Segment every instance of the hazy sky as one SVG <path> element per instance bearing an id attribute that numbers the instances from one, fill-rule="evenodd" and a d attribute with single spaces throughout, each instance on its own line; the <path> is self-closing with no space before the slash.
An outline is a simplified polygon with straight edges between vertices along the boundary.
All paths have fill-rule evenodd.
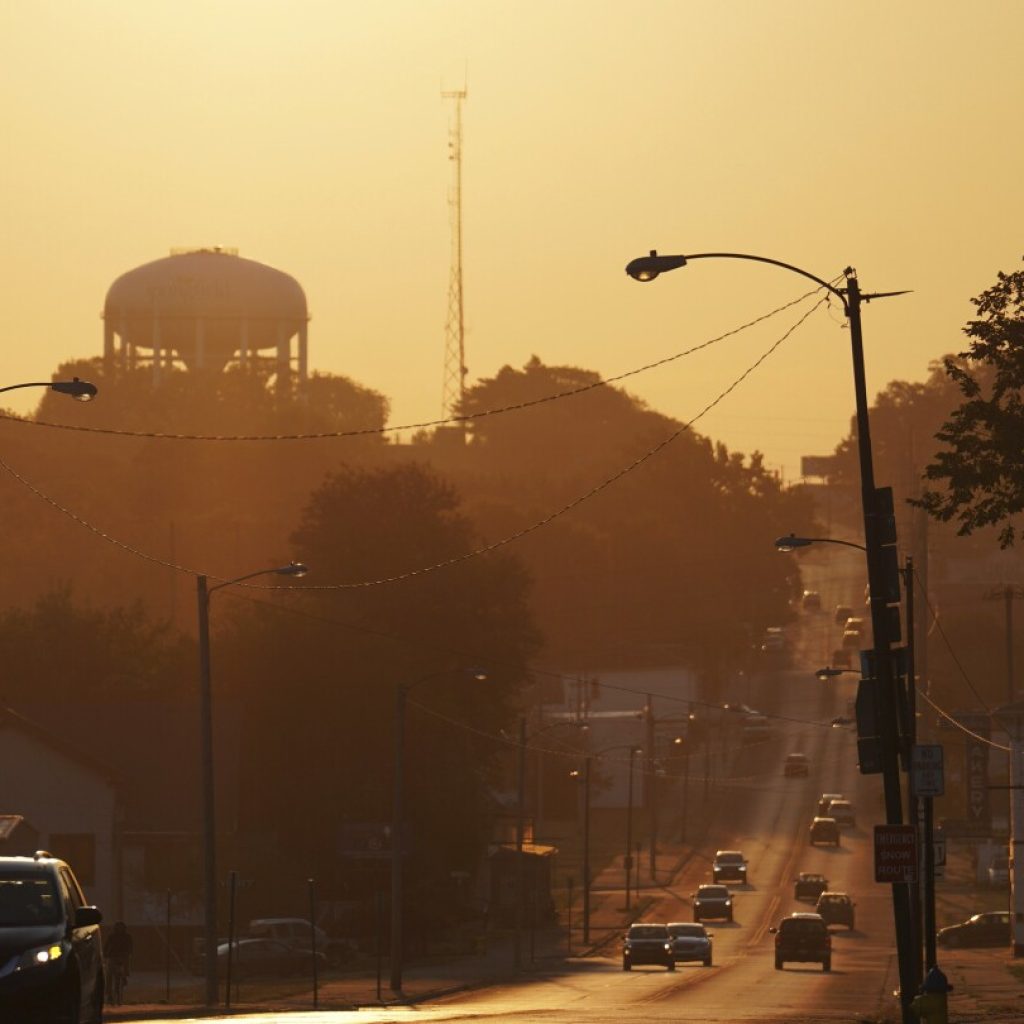
<path id="1" fill-rule="evenodd" d="M 852 263 L 865 290 L 914 289 L 914 294 L 869 305 L 863 313 L 871 393 L 893 378 L 921 379 L 930 359 L 960 347 L 970 298 L 1019 263 L 1024 247 L 1024 145 L 1020 128 L 1024 2 L 881 2 L 514 0 L 0 0 L 2 263 L 5 384 L 44 377 L 63 359 L 102 352 L 101 304 L 117 275 L 181 246 L 222 244 L 295 275 L 310 301 L 310 366 L 351 376 L 391 397 L 395 424 L 439 415 L 449 266 L 447 129 L 450 111 L 439 91 L 467 83 L 464 158 L 465 284 L 469 380 L 539 357 L 615 374 L 687 347 L 804 292 L 801 279 L 767 267 L 706 260 L 645 286 L 628 281 L 623 264 L 646 251 L 745 251 L 792 262 L 828 279 Z M 837 308 L 821 312 L 700 424 L 702 431 L 746 453 L 757 447 L 792 479 L 802 453 L 828 453 L 846 430 L 853 407 L 848 338 Z M 665 413 L 687 420 L 736 377 L 783 331 L 790 319 L 630 381 L 629 388 Z"/>

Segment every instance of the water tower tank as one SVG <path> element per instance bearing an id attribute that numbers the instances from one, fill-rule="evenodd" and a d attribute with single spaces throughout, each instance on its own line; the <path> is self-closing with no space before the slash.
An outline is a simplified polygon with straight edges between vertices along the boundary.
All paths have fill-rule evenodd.
<path id="1" fill-rule="evenodd" d="M 306 377 L 308 316 L 305 293 L 292 276 L 261 263 L 239 257 L 236 251 L 218 247 L 173 252 L 170 256 L 137 267 L 116 279 L 107 292 L 103 316 L 105 324 L 104 355 L 108 368 L 151 365 L 156 377 L 162 368 L 179 365 L 193 372 L 219 373 L 232 362 L 242 366 L 269 361 L 275 362 L 279 385 L 295 371 L 303 385 Z M 292 352 L 292 340 L 297 338 L 296 352 Z"/>

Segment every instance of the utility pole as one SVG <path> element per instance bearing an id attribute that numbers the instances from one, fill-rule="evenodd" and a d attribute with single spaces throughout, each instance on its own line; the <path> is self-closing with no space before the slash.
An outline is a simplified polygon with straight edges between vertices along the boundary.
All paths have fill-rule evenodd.
<path id="1" fill-rule="evenodd" d="M 656 857 L 658 820 L 657 813 L 657 796 L 655 766 L 655 720 L 652 694 L 647 694 L 646 715 L 646 773 L 644 783 L 644 792 L 649 814 L 649 872 L 651 880 L 656 880 Z"/>
<path id="2" fill-rule="evenodd" d="M 992 717 L 1007 731 L 1010 742 L 1009 765 L 1009 785 L 1011 800 L 1009 875 L 1010 889 L 1011 949 L 1014 958 L 1024 957 L 1024 793 L 1024 702 L 1016 702 L 995 710 Z"/>
<path id="3" fill-rule="evenodd" d="M 903 824 L 899 757 L 902 739 L 898 731 L 898 699 L 891 646 L 893 639 L 889 605 L 899 600 L 898 564 L 895 560 L 895 527 L 883 495 L 876 490 L 871 446 L 861 320 L 862 296 L 855 271 L 849 267 L 843 272 L 846 279 L 845 301 L 850 330 L 856 405 L 857 432 L 868 577 L 876 670 L 873 688 L 878 710 L 879 742 L 887 824 Z M 913 1024 L 914 1018 L 910 1004 L 914 994 L 914 957 L 910 895 L 906 883 L 892 883 L 893 910 L 899 968 L 901 1013 L 904 1024 Z M 897 579 L 891 579 L 893 567 Z"/>
<path id="4" fill-rule="evenodd" d="M 906 605 L 905 612 L 907 634 L 906 649 L 906 682 L 908 718 L 907 727 L 909 746 L 913 749 L 917 742 L 915 642 L 914 564 L 912 556 L 906 556 L 903 572 Z M 922 885 L 925 881 L 929 862 L 934 866 L 933 835 L 925 828 L 924 844 L 919 841 L 919 865 L 924 864 L 924 878 L 920 869 L 917 883 L 910 888 L 910 895 L 914 954 L 912 964 L 914 975 L 914 993 L 919 989 L 923 977 L 922 960 L 923 915 Z M 916 827 L 919 838 L 921 834 L 921 810 L 922 800 L 917 797 L 912 786 L 908 786 L 908 819 Z M 934 899 L 934 888 L 931 895 Z"/>
<path id="5" fill-rule="evenodd" d="M 517 786 L 518 794 L 516 828 L 516 895 L 514 949 L 514 967 L 517 972 L 522 969 L 522 941 L 524 918 L 524 901 L 526 896 L 524 842 L 525 818 L 526 748 L 527 741 L 526 718 L 524 714 L 520 717 L 519 728 Z"/>
<path id="6" fill-rule="evenodd" d="M 1013 642 L 1013 604 L 1015 599 L 1024 597 L 1024 589 L 1017 586 L 1007 584 L 996 588 L 984 595 L 984 600 L 1003 600 L 1004 604 L 1005 628 L 1005 650 L 1006 668 L 1007 704 L 1013 704 L 1015 699 L 1014 657 Z"/>

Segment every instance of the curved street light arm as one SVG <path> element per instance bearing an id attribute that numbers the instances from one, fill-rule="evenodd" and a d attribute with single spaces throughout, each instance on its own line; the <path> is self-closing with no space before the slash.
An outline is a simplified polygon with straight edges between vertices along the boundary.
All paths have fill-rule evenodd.
<path id="1" fill-rule="evenodd" d="M 687 255 L 683 257 L 688 261 L 704 258 L 723 258 L 736 259 L 763 263 L 780 267 L 800 275 L 814 282 L 836 296 L 843 304 L 845 310 L 847 309 L 846 300 L 846 290 L 837 288 L 833 285 L 811 273 L 791 264 L 772 258 L 749 254 L 721 252 L 722 253 L 702 253 Z M 850 267 L 843 272 L 848 275 L 856 273 Z"/>
<path id="2" fill-rule="evenodd" d="M 868 550 L 864 545 L 854 542 L 839 539 L 823 537 L 800 537 L 793 534 L 775 539 L 774 546 L 781 551 L 791 551 L 797 548 L 809 546 L 814 543 L 826 543 L 847 546 L 862 551 Z"/>
<path id="3" fill-rule="evenodd" d="M 98 392 L 96 385 L 82 380 L 75 376 L 72 381 L 60 381 L 28 382 L 0 387 L 0 393 L 25 388 L 45 387 L 60 393 L 69 395 L 79 401 L 87 402 L 94 398 Z"/>
<path id="4" fill-rule="evenodd" d="M 207 589 L 207 600 L 214 591 L 258 577 L 273 574 L 300 577 L 306 574 L 306 566 L 302 563 L 291 562 L 287 566 L 258 570 L 217 584 Z"/>

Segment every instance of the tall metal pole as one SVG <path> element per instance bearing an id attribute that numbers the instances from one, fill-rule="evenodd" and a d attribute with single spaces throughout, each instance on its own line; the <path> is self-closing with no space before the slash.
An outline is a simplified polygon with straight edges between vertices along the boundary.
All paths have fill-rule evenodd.
<path id="1" fill-rule="evenodd" d="M 644 782 L 644 794 L 648 805 L 649 821 L 649 872 L 651 880 L 656 880 L 656 861 L 658 820 L 657 815 L 657 796 L 655 762 L 655 721 L 652 694 L 647 694 L 646 715 L 646 762 L 647 770 Z"/>
<path id="2" fill-rule="evenodd" d="M 906 679 L 909 743 L 912 749 L 917 744 L 916 687 L 916 646 L 914 588 L 914 562 L 912 557 L 907 555 L 903 572 L 906 601 L 905 613 L 907 634 L 906 651 Z M 923 979 L 922 960 L 923 950 L 922 889 L 926 884 L 926 865 L 916 883 L 910 887 L 914 984 L 914 991 L 917 991 Z M 921 816 L 922 800 L 917 797 L 912 787 L 908 787 L 908 818 L 917 830 L 919 838 L 920 863 L 934 862 L 933 839 L 927 833 L 921 838 Z"/>
<path id="3" fill-rule="evenodd" d="M 591 885 L 590 862 L 590 810 L 591 756 L 587 754 L 584 764 L 583 862 L 582 867 L 583 897 L 582 911 L 583 917 L 583 942 L 586 947 L 590 940 L 590 903 Z"/>
<path id="4" fill-rule="evenodd" d="M 631 895 L 630 891 L 632 862 L 632 824 L 634 764 L 636 747 L 630 747 L 629 754 L 628 789 L 626 835 L 625 865 L 625 908 L 628 913 L 631 906 Z"/>
<path id="5" fill-rule="evenodd" d="M 937 966 L 935 888 L 934 835 L 933 797 L 924 797 L 923 802 L 923 809 L 926 855 L 924 867 L 924 918 L 925 954 L 925 970 L 928 971 Z"/>
<path id="6" fill-rule="evenodd" d="M 401 684 L 396 691 L 396 701 L 394 731 L 394 769 L 391 834 L 391 896 L 390 919 L 390 988 L 396 993 L 402 992 L 403 964 L 403 864 L 404 842 L 404 735 L 405 725 L 406 687 Z"/>
<path id="7" fill-rule="evenodd" d="M 872 625 L 877 666 L 877 703 L 879 714 L 881 756 L 886 819 L 887 824 L 902 824 L 903 816 L 900 779 L 899 750 L 900 739 L 897 728 L 897 701 L 891 653 L 891 644 L 884 573 L 881 524 L 875 488 L 869 423 L 861 321 L 861 295 L 855 271 L 847 267 L 845 273 L 847 314 L 850 326 L 863 511 Z M 901 1011 L 904 1024 L 913 1024 L 914 1018 L 910 1005 L 914 992 L 912 923 L 908 887 L 901 882 L 891 885 L 899 971 Z"/>
<path id="8" fill-rule="evenodd" d="M 198 575 L 197 588 L 200 689 L 201 788 L 204 896 L 204 951 L 205 1003 L 209 1008 L 218 1004 L 216 845 L 214 791 L 213 728 L 209 625 L 209 598 L 206 575 Z"/>
<path id="9" fill-rule="evenodd" d="M 523 849 L 525 825 L 526 740 L 526 716 L 521 716 L 519 721 L 517 807 L 516 832 L 516 890 L 514 950 L 513 964 L 517 971 L 522 969 L 522 945 L 524 918 L 524 902 L 526 894 L 524 853 Z"/>
<path id="10" fill-rule="evenodd" d="M 1015 595 L 1014 587 L 1007 585 L 1004 591 L 1005 613 L 1007 683 L 1007 703 L 1012 704 L 1015 699 L 1013 635 L 1013 603 Z"/>

